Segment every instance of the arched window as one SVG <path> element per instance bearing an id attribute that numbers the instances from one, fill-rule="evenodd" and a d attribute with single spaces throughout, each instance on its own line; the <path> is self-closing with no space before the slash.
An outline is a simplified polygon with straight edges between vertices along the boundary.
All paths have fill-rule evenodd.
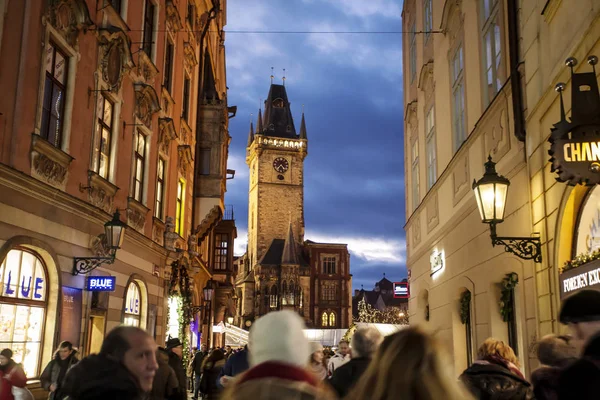
<path id="1" fill-rule="evenodd" d="M 322 315 L 322 325 L 323 327 L 327 327 L 328 325 L 328 314 L 325 312 L 323 312 Z"/>
<path id="2" fill-rule="evenodd" d="M 292 280 L 289 285 L 288 294 L 288 304 L 293 305 L 295 304 L 295 286 Z"/>
<path id="3" fill-rule="evenodd" d="M 282 305 L 287 305 L 287 296 L 288 290 L 286 281 L 283 281 L 282 286 Z"/>
<path id="4" fill-rule="evenodd" d="M 272 309 L 276 309 L 277 307 L 278 299 L 278 295 L 277 286 L 275 285 L 273 285 L 270 290 L 270 308 Z"/>
<path id="5" fill-rule="evenodd" d="M 334 312 L 331 312 L 329 315 L 329 326 L 331 327 L 335 327 L 336 325 L 336 316 Z"/>
<path id="6" fill-rule="evenodd" d="M 23 249 L 13 249 L 8 252 L 0 267 L 0 341 L 2 348 L 9 348 L 14 352 L 13 359 L 18 363 L 22 363 L 25 372 L 28 377 L 35 377 L 39 376 L 42 334 L 45 323 L 47 288 L 47 278 L 45 266 L 38 255 Z"/>
<path id="7" fill-rule="evenodd" d="M 137 282 L 131 281 L 127 289 L 126 300 L 124 311 L 124 315 L 123 324 L 126 325 L 138 327 L 140 326 L 141 307 L 140 288 Z"/>

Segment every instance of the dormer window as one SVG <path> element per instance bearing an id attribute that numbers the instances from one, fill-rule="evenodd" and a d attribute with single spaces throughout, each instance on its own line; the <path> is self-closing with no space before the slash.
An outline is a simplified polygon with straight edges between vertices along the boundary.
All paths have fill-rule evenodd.
<path id="1" fill-rule="evenodd" d="M 278 98 L 273 101 L 273 107 L 276 108 L 282 108 L 284 107 L 284 103 L 283 99 L 279 98 Z"/>
<path id="2" fill-rule="evenodd" d="M 274 124 L 270 124 L 269 126 L 269 130 L 274 130 Z"/>

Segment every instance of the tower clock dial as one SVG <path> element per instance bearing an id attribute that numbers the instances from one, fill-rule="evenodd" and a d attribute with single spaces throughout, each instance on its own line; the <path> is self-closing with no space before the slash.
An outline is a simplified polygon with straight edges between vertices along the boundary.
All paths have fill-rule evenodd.
<path id="1" fill-rule="evenodd" d="M 289 166 L 289 164 L 288 160 L 282 157 L 278 157 L 274 159 L 273 164 L 273 168 L 279 173 L 284 173 L 288 170 Z"/>

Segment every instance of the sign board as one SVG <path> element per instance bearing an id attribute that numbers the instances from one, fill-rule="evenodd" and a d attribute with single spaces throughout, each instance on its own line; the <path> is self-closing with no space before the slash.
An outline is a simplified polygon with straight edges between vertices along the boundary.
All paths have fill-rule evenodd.
<path id="1" fill-rule="evenodd" d="M 587 289 L 600 290 L 600 260 L 596 260 L 573 269 L 566 271 L 559 275 L 560 295 L 561 300 L 570 295 L 580 290 Z"/>
<path id="2" fill-rule="evenodd" d="M 60 341 L 70 341 L 75 347 L 79 347 L 79 343 L 81 327 L 82 311 L 82 291 L 83 290 L 64 286 L 62 288 L 62 303 L 61 322 Z"/>
<path id="3" fill-rule="evenodd" d="M 430 257 L 430 261 L 431 271 L 430 275 L 433 275 L 443 269 L 445 264 L 445 259 L 443 250 L 439 252 L 436 248 L 432 253 Z"/>
<path id="4" fill-rule="evenodd" d="M 112 276 L 92 276 L 87 278 L 86 285 L 86 290 L 91 291 L 111 291 L 109 292 L 115 291 L 116 285 L 116 277 Z"/>
<path id="5" fill-rule="evenodd" d="M 408 282 L 394 282 L 394 298 L 409 298 L 410 296 L 409 286 Z"/>

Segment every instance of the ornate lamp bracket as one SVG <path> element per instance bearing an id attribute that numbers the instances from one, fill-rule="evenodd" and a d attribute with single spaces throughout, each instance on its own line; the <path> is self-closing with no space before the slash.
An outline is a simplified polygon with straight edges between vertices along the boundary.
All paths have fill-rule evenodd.
<path id="1" fill-rule="evenodd" d="M 542 263 L 541 242 L 539 236 L 525 237 L 499 237 L 496 233 L 496 223 L 490 223 L 491 238 L 493 246 L 499 245 L 500 246 L 504 246 L 506 252 L 511 253 L 524 260 L 532 260 L 537 263 Z"/>
<path id="2" fill-rule="evenodd" d="M 113 255 L 109 257 L 75 257 L 73 265 L 73 275 L 86 274 L 95 269 L 101 265 L 106 264 L 113 264 L 115 260 L 115 255 L 113 252 Z"/>

